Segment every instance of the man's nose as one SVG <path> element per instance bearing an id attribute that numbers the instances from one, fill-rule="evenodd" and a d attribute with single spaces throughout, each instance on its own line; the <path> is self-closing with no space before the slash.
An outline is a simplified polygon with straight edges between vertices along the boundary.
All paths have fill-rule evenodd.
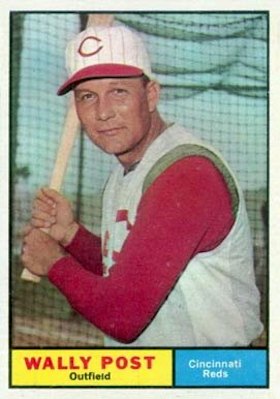
<path id="1" fill-rule="evenodd" d="M 108 98 L 104 97 L 105 98 L 100 97 L 97 105 L 96 112 L 96 116 L 97 120 L 100 120 L 105 121 L 115 116 L 114 108 L 113 107 L 110 100 Z"/>

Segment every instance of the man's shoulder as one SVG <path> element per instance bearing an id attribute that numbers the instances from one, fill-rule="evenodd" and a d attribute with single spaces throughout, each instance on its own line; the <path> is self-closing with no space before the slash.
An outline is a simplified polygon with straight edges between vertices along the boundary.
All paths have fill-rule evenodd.
<path id="1" fill-rule="evenodd" d="M 200 143 L 192 143 L 188 143 L 180 144 L 175 147 L 171 149 L 160 157 L 153 165 L 149 171 L 145 179 L 143 187 L 143 193 L 148 188 L 153 181 L 167 169 L 173 165 L 177 161 L 194 156 L 200 156 L 208 159 L 216 166 L 220 168 L 225 167 L 223 160 L 214 152 L 209 148 Z"/>
<path id="2" fill-rule="evenodd" d="M 186 144 L 181 144 L 175 147 L 158 159 L 150 169 L 145 178 L 142 189 L 143 195 L 149 187 L 164 173 L 176 163 L 179 171 L 181 169 L 185 159 L 189 159 L 191 162 L 191 157 L 200 157 L 207 160 L 209 166 L 218 170 L 223 177 L 229 191 L 231 195 L 233 207 L 233 213 L 236 214 L 238 209 L 239 201 L 239 192 L 236 180 L 228 166 L 221 156 L 218 153 L 200 143 L 184 143 Z"/>

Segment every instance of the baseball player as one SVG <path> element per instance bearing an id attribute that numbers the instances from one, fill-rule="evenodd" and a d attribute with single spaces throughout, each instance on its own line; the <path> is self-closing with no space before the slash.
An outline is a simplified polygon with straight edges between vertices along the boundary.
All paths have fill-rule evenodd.
<path id="1" fill-rule="evenodd" d="M 104 151 L 116 157 L 119 162 L 106 184 L 103 199 L 102 226 L 101 237 L 94 235 L 75 220 L 69 202 L 58 192 L 45 188 L 40 190 L 34 202 L 31 222 L 25 231 L 22 259 L 26 267 L 34 274 L 48 277 L 67 299 L 72 307 L 104 333 L 106 346 L 247 346 L 263 332 L 259 314 L 259 294 L 255 282 L 250 231 L 242 192 L 229 166 L 216 150 L 202 142 L 176 123 L 168 124 L 162 119 L 157 109 L 161 87 L 153 78 L 148 54 L 139 35 L 121 24 L 108 27 L 88 28 L 69 43 L 66 54 L 70 78 L 58 89 L 59 96 L 73 90 L 77 113 L 83 127 L 91 141 Z M 49 228 L 49 234 L 43 233 L 42 228 Z"/>

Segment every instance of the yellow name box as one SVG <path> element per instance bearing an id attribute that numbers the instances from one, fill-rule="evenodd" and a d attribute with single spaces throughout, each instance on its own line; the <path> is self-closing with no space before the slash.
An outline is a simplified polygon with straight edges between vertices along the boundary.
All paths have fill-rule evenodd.
<path id="1" fill-rule="evenodd" d="M 117 387 L 122 386 L 138 387 L 142 386 L 151 387 L 172 387 L 173 371 L 172 350 L 160 349 L 88 349 L 15 349 L 11 351 L 11 387 L 52 387 L 59 386 L 63 387 L 70 386 L 113 386 Z"/>

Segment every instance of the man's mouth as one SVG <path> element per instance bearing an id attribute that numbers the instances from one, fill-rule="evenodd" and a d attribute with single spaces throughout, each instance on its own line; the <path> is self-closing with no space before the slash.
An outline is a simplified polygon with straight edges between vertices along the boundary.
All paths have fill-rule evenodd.
<path id="1" fill-rule="evenodd" d="M 121 131 L 122 127 L 113 127 L 115 128 L 110 128 L 102 129 L 98 130 L 98 133 L 106 136 L 112 136 L 116 135 Z"/>

